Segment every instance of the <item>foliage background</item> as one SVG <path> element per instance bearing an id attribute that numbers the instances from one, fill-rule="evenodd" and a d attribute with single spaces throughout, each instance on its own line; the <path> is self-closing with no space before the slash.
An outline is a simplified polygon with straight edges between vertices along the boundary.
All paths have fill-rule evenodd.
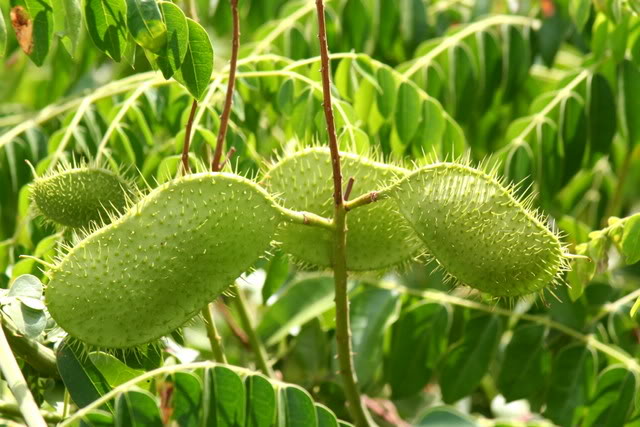
<path id="1" fill-rule="evenodd" d="M 467 422 L 506 425 L 543 418 L 558 425 L 640 425 L 636 394 L 639 344 L 638 322 L 629 312 L 639 293 L 638 239 L 640 233 L 637 216 L 616 225 L 609 217 L 627 217 L 638 211 L 640 172 L 640 25 L 637 4 L 613 0 L 526 1 L 406 0 L 335 0 L 328 2 L 328 40 L 332 54 L 334 106 L 341 145 L 362 153 L 375 152 L 386 160 L 405 163 L 451 158 L 469 153 L 474 162 L 495 162 L 508 181 L 521 182 L 521 194 L 535 193 L 535 204 L 552 218 L 574 253 L 588 254 L 594 262 L 577 264 L 566 280 L 570 285 L 517 301 L 496 301 L 463 288 L 451 290 L 429 266 L 413 265 L 398 273 L 352 276 L 351 306 L 356 368 L 361 385 L 381 423 L 430 425 L 431 409 L 447 403 L 471 415 Z M 183 87 L 152 72 L 143 52 L 129 40 L 126 56 L 117 64 L 94 46 L 79 15 L 71 25 L 80 28 L 75 49 L 67 49 L 64 36 L 49 35 L 49 51 L 40 68 L 21 52 L 9 27 L 4 63 L 0 72 L 0 285 L 4 289 L 18 276 L 29 273 L 43 278 L 37 263 L 19 256 L 27 253 L 49 261 L 64 237 L 30 212 L 27 185 L 33 178 L 25 159 L 41 174 L 67 158 L 93 159 L 103 144 L 112 167 L 130 166 L 126 173 L 139 182 L 162 183 L 177 172 L 191 98 Z M 297 141 L 327 143 L 322 109 L 315 11 L 312 1 L 241 1 L 242 47 L 227 146 L 236 148 L 237 170 L 251 175 Z M 272 258 L 258 262 L 256 272 L 237 281 L 248 293 L 257 329 L 282 380 L 303 386 L 315 400 L 329 406 L 341 419 L 348 419 L 334 357 L 331 275 L 301 270 L 278 252 Z M 215 70 L 196 115 L 192 156 L 208 160 L 215 142 L 224 93 L 231 21 L 228 2 L 197 0 L 194 6 L 215 47 Z M 199 319 L 165 350 L 165 362 L 210 358 L 206 336 Z M 34 393 L 48 411 L 61 406 L 63 383 L 24 365 Z M 253 355 L 222 320 L 225 316 L 237 319 L 238 313 L 219 308 L 220 326 L 230 364 L 253 367 Z M 49 319 L 46 329 L 32 338 L 51 348 L 62 336 Z M 500 404 L 502 395 L 507 401 L 526 399 L 517 410 Z M 10 23 L 8 1 L 0 0 L 5 22 Z"/>

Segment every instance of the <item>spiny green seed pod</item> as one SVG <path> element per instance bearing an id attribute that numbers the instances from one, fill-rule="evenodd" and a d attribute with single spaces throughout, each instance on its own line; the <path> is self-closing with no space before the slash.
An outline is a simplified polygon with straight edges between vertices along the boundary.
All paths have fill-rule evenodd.
<path id="1" fill-rule="evenodd" d="M 267 250 L 282 218 L 282 214 L 268 194 L 252 181 L 235 175 L 223 173 L 200 173 L 178 179 L 155 189 L 112 224 L 95 231 L 70 250 L 48 274 L 50 279 L 44 296 L 51 315 L 61 327 L 74 337 L 90 345 L 107 348 L 125 348 L 148 343 L 171 332 L 182 325 L 229 286 Z"/>
<path id="2" fill-rule="evenodd" d="M 417 254 L 423 246 L 389 199 L 356 209 L 347 215 L 348 234 L 347 241 L 347 268 L 352 271 L 368 271 L 384 269 L 407 261 Z M 287 208 L 311 212 L 326 217 L 333 217 L 333 184 L 330 151 L 325 147 L 307 149 L 285 158 L 268 171 L 263 182 L 270 192 L 279 196 L 280 202 Z M 303 262 L 322 267 L 332 266 L 331 258 L 333 233 L 329 230 L 288 223 L 279 235 L 283 250 Z M 345 178 L 354 177 L 355 183 L 351 198 L 385 187 L 408 173 L 406 169 L 375 162 L 353 154 L 341 152 L 342 173 Z"/>
<path id="3" fill-rule="evenodd" d="M 76 228 L 88 227 L 93 223 L 101 223 L 109 218 L 109 214 L 123 210 L 127 203 L 127 198 L 130 193 L 130 186 L 123 178 L 108 170 L 95 167 L 79 167 L 60 171 L 42 178 L 36 178 L 32 185 L 32 200 L 40 213 L 53 222 L 65 226 Z"/>
<path id="4" fill-rule="evenodd" d="M 537 213 L 528 207 L 529 202 L 520 202 L 514 198 L 513 188 L 504 187 L 494 176 L 462 164 L 448 163 L 438 163 L 419 169 L 399 182 L 388 194 L 397 202 L 400 210 L 426 245 L 430 253 L 451 277 L 462 283 L 495 296 L 517 296 L 536 292 L 557 280 L 567 267 L 567 257 L 558 236 L 551 231 Z"/>

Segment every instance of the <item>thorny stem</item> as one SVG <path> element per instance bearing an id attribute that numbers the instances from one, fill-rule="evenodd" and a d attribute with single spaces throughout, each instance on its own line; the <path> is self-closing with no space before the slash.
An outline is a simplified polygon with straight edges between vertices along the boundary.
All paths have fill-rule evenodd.
<path id="1" fill-rule="evenodd" d="M 346 396 L 349 403 L 348 407 L 357 426 L 368 426 L 374 424 L 364 406 L 359 393 L 358 383 L 353 364 L 347 287 L 346 246 L 347 233 L 346 220 L 346 212 L 342 191 L 342 180 L 340 160 L 331 100 L 328 46 L 327 47 L 324 7 L 323 0 L 316 0 L 321 60 L 321 68 L 323 92 L 323 103 L 332 162 L 334 189 L 334 235 L 333 264 L 335 287 L 336 329 L 337 353 Z"/>
<path id="2" fill-rule="evenodd" d="M 229 76 L 227 84 L 226 98 L 220 122 L 220 126 L 218 134 L 212 163 L 211 167 L 213 171 L 219 170 L 221 157 L 227 130 L 233 97 L 239 45 L 240 29 L 238 10 L 238 0 L 230 0 L 232 13 L 233 25 L 233 29 L 232 50 L 229 68 Z"/>
<path id="3" fill-rule="evenodd" d="M 189 158 L 189 152 L 191 136 L 192 128 L 194 120 L 196 110 L 198 105 L 198 101 L 194 99 L 192 103 L 191 109 L 186 128 L 185 133 L 182 155 L 182 163 L 183 171 L 185 175 L 190 173 Z"/>
<path id="4" fill-rule="evenodd" d="M 246 300 L 243 292 L 241 288 L 235 285 L 235 292 L 236 296 L 233 300 L 237 308 L 241 323 L 245 332 L 247 333 L 253 352 L 255 353 L 257 366 L 266 376 L 273 378 L 274 374 L 272 369 L 268 362 L 267 353 L 261 341 L 258 336 L 247 308 Z"/>
<path id="5" fill-rule="evenodd" d="M 212 312 L 212 304 L 207 304 L 207 306 L 202 310 L 202 314 L 204 318 L 205 325 L 211 346 L 215 361 L 219 363 L 227 364 L 227 360 L 223 350 L 222 341 L 214 322 Z"/>
<path id="6" fill-rule="evenodd" d="M 33 397 L 30 391 L 20 368 L 13 354 L 8 342 L 1 324 L 0 325 L 0 370 L 4 379 L 7 383 L 18 405 L 20 411 L 27 425 L 31 427 L 46 427 L 47 425 L 40 412 L 40 410 Z"/>

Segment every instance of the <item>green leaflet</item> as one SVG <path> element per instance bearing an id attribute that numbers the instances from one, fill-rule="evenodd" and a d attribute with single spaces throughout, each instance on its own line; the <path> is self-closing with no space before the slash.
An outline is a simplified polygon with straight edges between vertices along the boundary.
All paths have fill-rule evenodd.
<path id="1" fill-rule="evenodd" d="M 203 173 L 192 175 L 167 183 L 151 192 L 115 222 L 93 233 L 79 243 L 49 273 L 50 280 L 44 297 L 51 315 L 62 328 L 75 338 L 92 345 L 109 348 L 126 348 L 150 342 L 181 326 L 229 286 L 267 250 L 282 217 L 270 197 L 259 187 L 249 180 L 230 174 Z"/>
<path id="2" fill-rule="evenodd" d="M 135 41 L 144 48 L 156 53 L 160 53 L 164 48 L 167 42 L 167 27 L 163 21 L 160 10 L 155 0 L 127 0 L 127 26 Z"/>
<path id="3" fill-rule="evenodd" d="M 166 37 L 167 41 L 164 49 L 157 58 L 157 64 L 163 75 L 167 79 L 171 78 L 180 68 L 187 53 L 189 44 L 189 28 L 186 17 L 180 8 L 172 3 L 163 1 L 159 3 L 163 14 L 167 29 Z"/>
<path id="4" fill-rule="evenodd" d="M 124 0 L 85 0 L 84 10 L 85 14 L 85 19 L 89 35 L 96 46 L 113 59 L 118 62 L 122 59 L 127 45 L 127 30 L 125 18 L 127 14 L 127 6 Z"/>
<path id="5" fill-rule="evenodd" d="M 174 74 L 174 78 L 184 86 L 196 99 L 200 100 L 204 94 L 204 92 L 208 85 L 212 74 L 214 57 L 213 50 L 209 37 L 205 29 L 199 24 L 191 19 L 187 18 L 189 39 L 189 44 L 180 69 Z"/>

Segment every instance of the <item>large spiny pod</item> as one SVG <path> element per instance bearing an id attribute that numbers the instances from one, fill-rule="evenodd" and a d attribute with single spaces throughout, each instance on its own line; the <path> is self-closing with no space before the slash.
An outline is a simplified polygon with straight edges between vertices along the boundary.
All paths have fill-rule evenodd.
<path id="1" fill-rule="evenodd" d="M 347 240 L 347 268 L 352 271 L 368 271 L 384 269 L 407 261 L 420 252 L 422 245 L 389 199 L 353 210 L 347 216 L 348 235 Z M 282 160 L 267 172 L 263 183 L 272 194 L 278 195 L 281 203 L 287 208 L 311 212 L 326 217 L 333 217 L 333 184 L 330 151 L 325 146 L 303 150 Z M 283 250 L 302 262 L 327 268 L 332 265 L 331 259 L 333 234 L 329 230 L 290 223 L 286 223 L 279 235 Z M 351 198 L 385 187 L 408 173 L 406 169 L 375 162 L 354 154 L 341 152 L 342 174 L 344 178 L 355 177 L 355 183 Z"/>
<path id="2" fill-rule="evenodd" d="M 535 212 L 514 198 L 512 188 L 506 188 L 492 175 L 461 164 L 449 163 L 438 163 L 416 170 L 387 192 L 398 204 L 400 210 L 426 245 L 430 253 L 446 271 L 457 281 L 495 296 L 517 296 L 539 291 L 556 280 L 567 267 L 566 256 L 558 236 L 548 228 Z"/>
<path id="3" fill-rule="evenodd" d="M 116 173 L 102 168 L 82 166 L 69 169 L 62 168 L 53 174 L 40 178 L 36 178 L 31 187 L 32 199 L 39 212 L 47 219 L 57 224 L 74 228 L 86 228 L 92 224 L 100 224 L 107 220 L 112 213 L 121 211 L 125 207 L 131 192 L 131 186 Z"/>
<path id="4" fill-rule="evenodd" d="M 90 345 L 107 348 L 125 348 L 147 343 L 169 333 L 183 324 L 228 287 L 266 251 L 282 218 L 280 211 L 266 192 L 250 180 L 227 173 L 200 173 L 177 179 L 154 190 L 113 223 L 89 235 L 70 251 L 49 273 L 50 281 L 45 292 L 46 303 L 51 314 L 58 324 L 72 336 Z"/>

